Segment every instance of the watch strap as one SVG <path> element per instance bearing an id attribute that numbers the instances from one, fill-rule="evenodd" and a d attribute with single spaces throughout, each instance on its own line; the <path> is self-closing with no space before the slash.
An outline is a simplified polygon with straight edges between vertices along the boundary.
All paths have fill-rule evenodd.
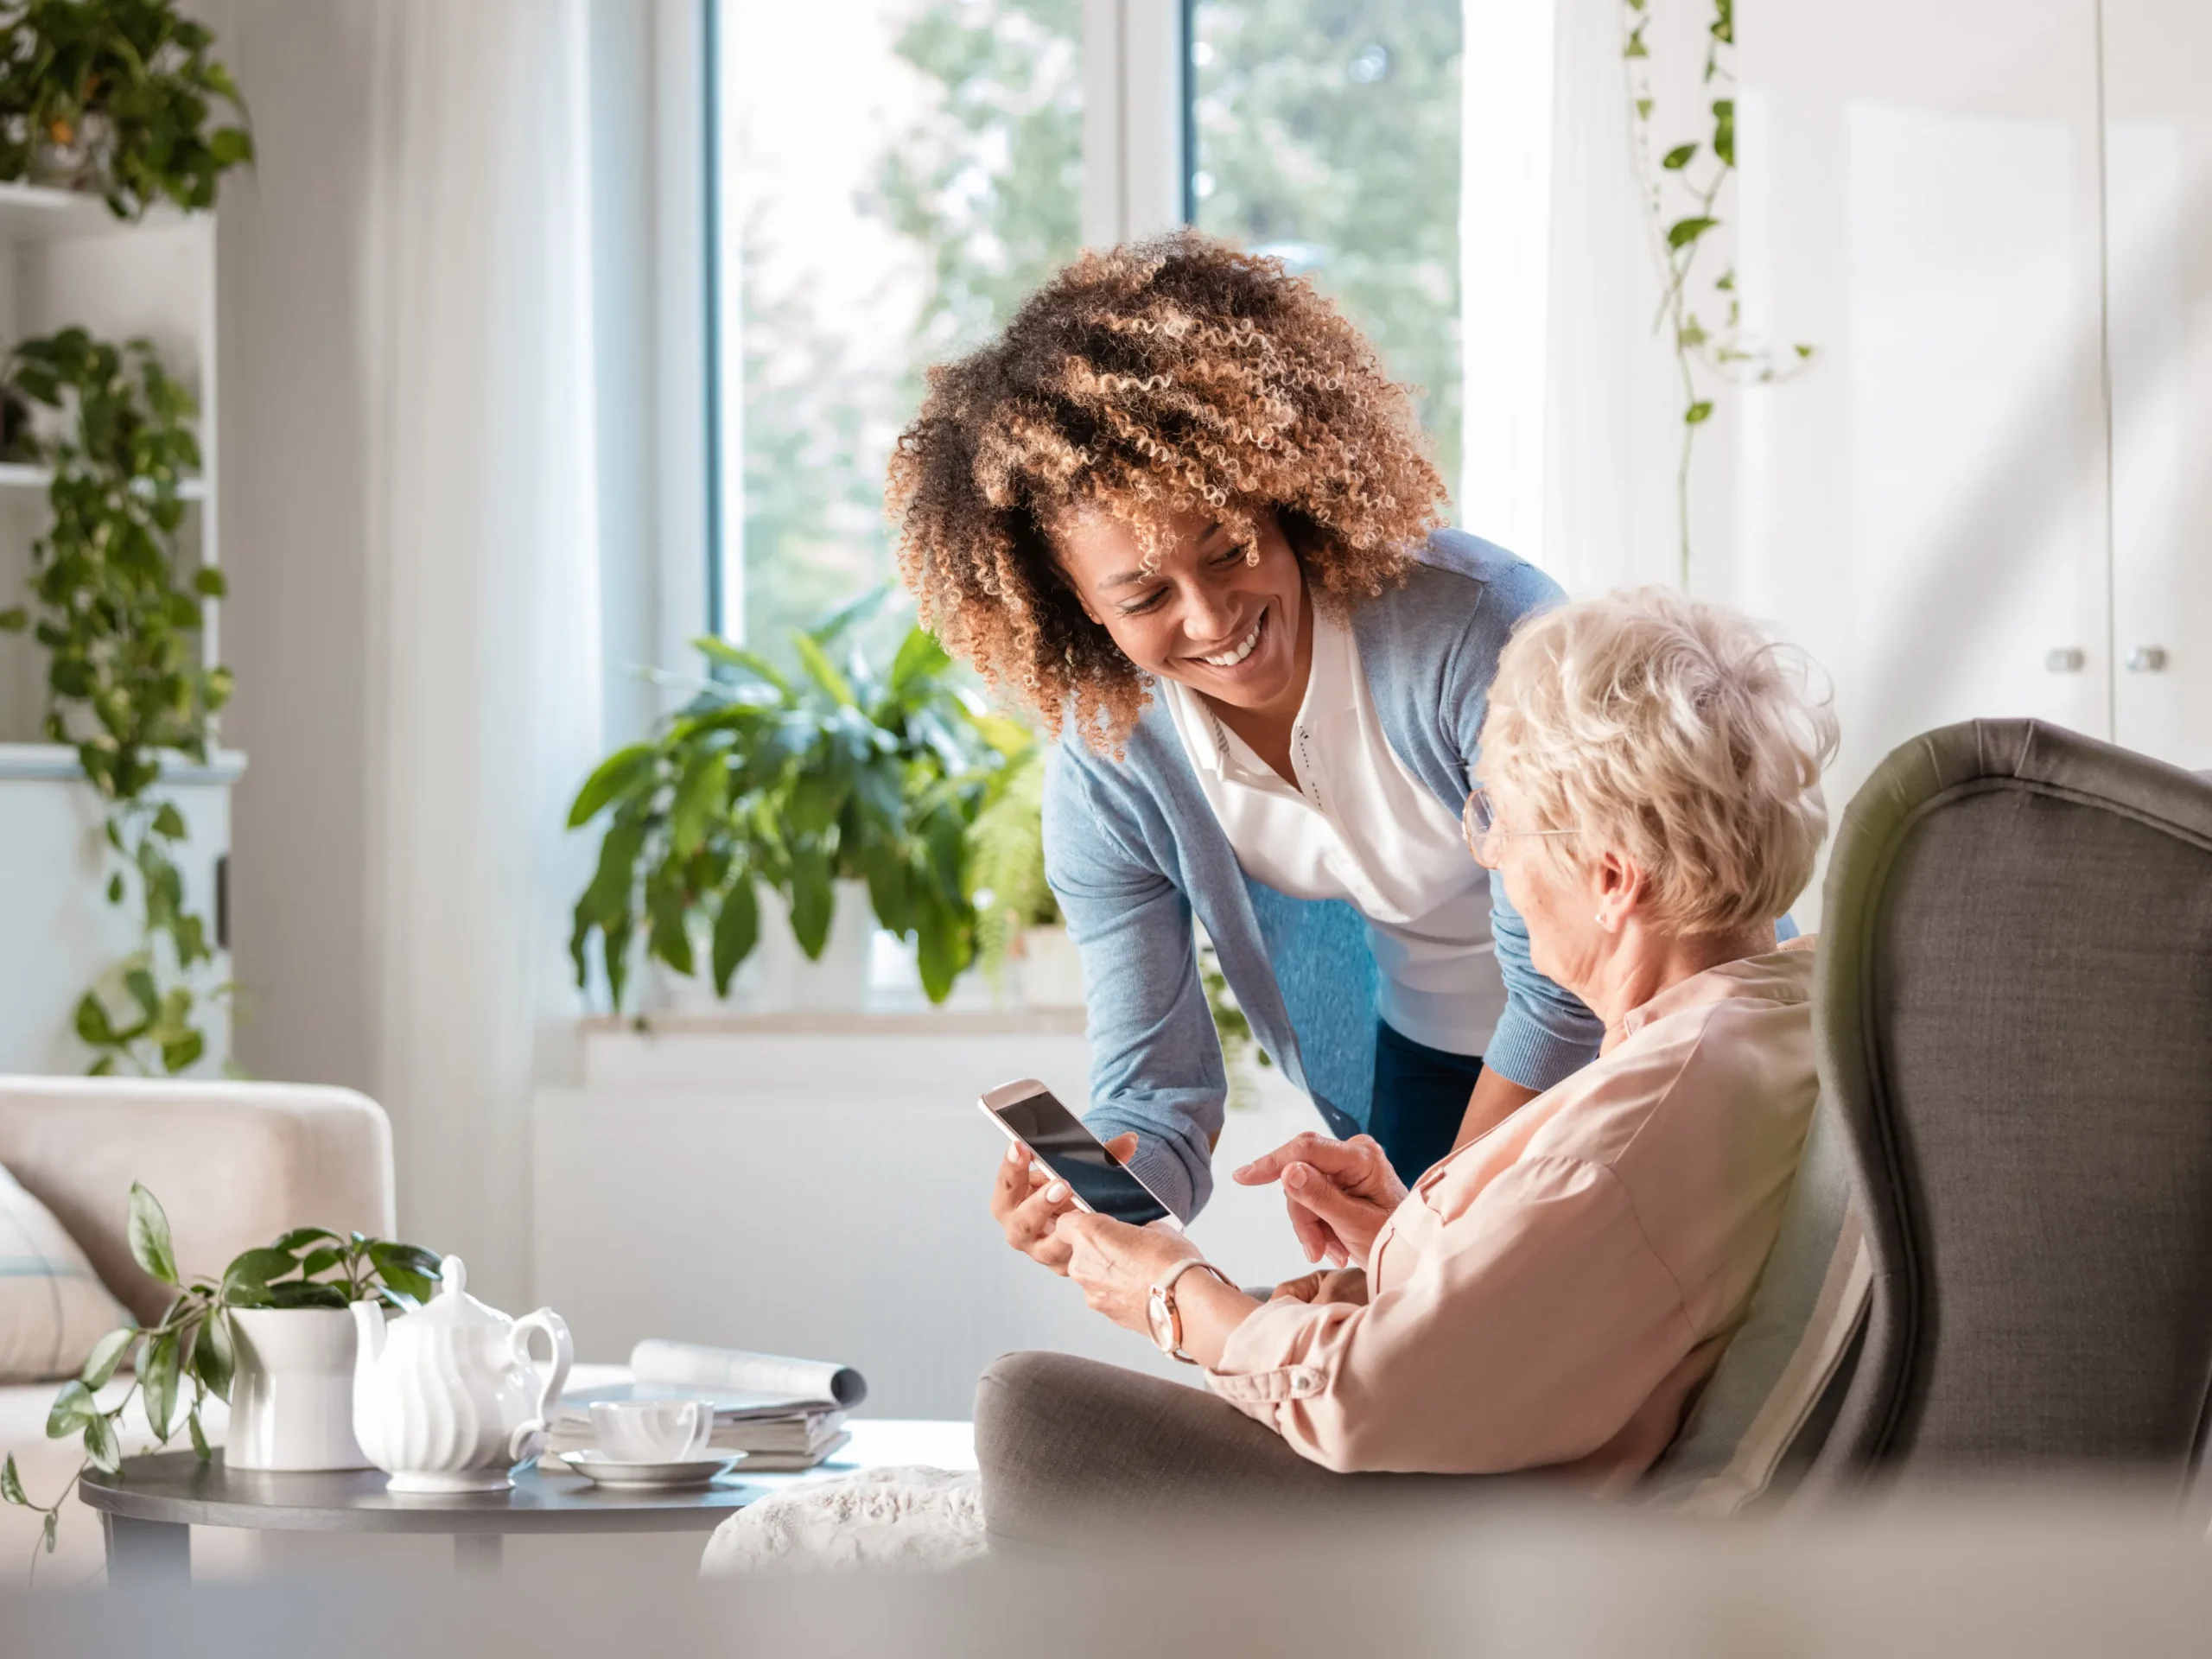
<path id="1" fill-rule="evenodd" d="M 1201 1257 L 1186 1257 L 1176 1262 L 1154 1282 L 1148 1295 L 1166 1310 L 1168 1329 L 1164 1339 L 1155 1332 L 1155 1342 L 1168 1357 L 1187 1363 L 1198 1363 L 1183 1350 L 1181 1314 L 1173 1293 L 1177 1283 L 1185 1274 L 1194 1269 L 1204 1271 L 1232 1290 L 1238 1288 L 1227 1274 Z"/>

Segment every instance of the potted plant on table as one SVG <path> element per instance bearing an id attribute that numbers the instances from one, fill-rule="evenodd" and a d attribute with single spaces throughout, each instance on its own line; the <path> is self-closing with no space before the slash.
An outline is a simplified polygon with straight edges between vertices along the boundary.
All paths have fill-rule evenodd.
<path id="1" fill-rule="evenodd" d="M 863 886 L 879 925 L 914 940 L 923 989 L 939 1002 L 974 957 L 976 931 L 967 835 L 991 777 L 1027 740 L 1015 723 L 987 715 L 955 681 L 950 657 L 925 629 L 910 629 L 887 671 L 851 645 L 841 667 L 832 655 L 884 595 L 878 592 L 791 638 L 801 672 L 791 677 L 753 652 L 715 638 L 694 642 L 716 674 L 646 741 L 616 751 L 584 783 L 569 816 L 572 830 L 607 815 L 595 875 L 575 905 L 571 950 L 580 988 L 588 984 L 593 937 L 614 1007 L 623 1004 L 632 942 L 642 932 L 647 957 L 687 976 L 700 970 L 696 925 L 718 996 L 760 940 L 761 888 L 782 899 L 797 944 L 810 960 L 819 959 L 830 933 L 840 882 Z"/>
<path id="2" fill-rule="evenodd" d="M 356 1342 L 351 1304 L 366 1300 L 403 1312 L 429 1299 L 439 1274 L 439 1256 L 418 1247 L 315 1227 L 302 1227 L 234 1259 L 219 1279 L 181 1277 L 165 1212 L 149 1190 L 133 1183 L 127 1237 L 140 1268 L 177 1293 L 154 1325 L 119 1327 L 96 1343 L 78 1376 L 63 1384 L 48 1414 L 48 1437 L 81 1436 L 86 1465 L 112 1474 L 124 1459 L 120 1422 L 134 1397 L 140 1398 L 156 1443 L 164 1446 L 181 1427 L 202 1461 L 213 1455 L 201 1416 L 211 1395 L 232 1408 L 226 1457 L 231 1466 L 289 1470 L 367 1467 L 352 1430 L 352 1393 Z M 74 1477 L 50 1504 L 30 1500 L 10 1455 L 0 1465 L 0 1502 L 44 1510 L 43 1548 L 53 1551 L 60 1506 L 75 1485 Z M 98 1396 L 128 1363 L 134 1369 L 130 1389 L 105 1404 Z"/>

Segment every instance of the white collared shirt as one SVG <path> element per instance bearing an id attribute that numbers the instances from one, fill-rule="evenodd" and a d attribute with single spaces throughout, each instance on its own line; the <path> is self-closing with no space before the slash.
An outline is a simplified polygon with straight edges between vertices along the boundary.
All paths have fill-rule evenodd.
<path id="1" fill-rule="evenodd" d="M 1157 682 L 1198 782 L 1245 873 L 1291 898 L 1347 899 L 1366 918 L 1382 979 L 1380 1015 L 1401 1034 L 1446 1052 L 1478 1055 L 1491 1036 L 1483 990 L 1497 981 L 1491 947 L 1489 874 L 1470 855 L 1458 818 L 1399 760 L 1384 736 L 1349 627 L 1316 613 L 1309 682 L 1292 732 L 1290 747 L 1297 788 L 1286 782 L 1192 690 L 1169 679 Z"/>

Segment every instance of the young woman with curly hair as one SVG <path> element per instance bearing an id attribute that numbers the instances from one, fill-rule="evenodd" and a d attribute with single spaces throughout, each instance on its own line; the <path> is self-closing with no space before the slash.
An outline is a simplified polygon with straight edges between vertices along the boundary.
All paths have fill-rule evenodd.
<path id="1" fill-rule="evenodd" d="M 1404 391 L 1382 374 L 1371 346 L 1311 285 L 1276 264 L 1185 232 L 1077 259 L 1027 302 L 995 342 L 931 374 L 926 402 L 898 444 L 889 477 L 902 571 L 929 625 L 993 687 L 1027 703 L 1058 740 L 1044 810 L 1047 874 L 1084 957 L 1094 1062 L 1090 1124 L 1185 1217 L 1205 1204 L 1226 1085 L 1192 941 L 1195 913 L 1257 1036 L 1338 1136 L 1371 1132 L 1405 1180 L 1595 1055 L 1602 1029 L 1580 1002 L 1532 968 L 1524 929 L 1500 887 L 1468 854 L 1460 827 L 1491 674 L 1514 623 L 1561 596 L 1546 575 L 1495 546 L 1440 525 L 1444 493 Z M 1057 1268 L 1068 1255 L 1051 1228 L 1071 1200 L 1017 1150 L 1001 1171 L 992 1205 L 1014 1246 Z M 1494 948 L 1508 996 L 1495 1031 L 1477 1027 L 1477 994 Z M 1292 1212 L 1310 1255 L 1343 1259 L 1334 1235 L 1295 1203 Z"/>

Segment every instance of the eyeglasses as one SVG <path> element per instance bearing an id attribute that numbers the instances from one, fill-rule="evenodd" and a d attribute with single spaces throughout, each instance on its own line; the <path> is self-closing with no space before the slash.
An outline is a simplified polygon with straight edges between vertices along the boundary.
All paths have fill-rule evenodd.
<path id="1" fill-rule="evenodd" d="M 1477 785 L 1468 796 L 1462 812 L 1463 832 L 1471 856 L 1486 868 L 1493 868 L 1494 843 L 1500 839 L 1516 836 L 1548 837 L 1571 836 L 1576 832 L 1567 830 L 1506 830 L 1498 827 L 1496 805 L 1485 786 Z"/>

